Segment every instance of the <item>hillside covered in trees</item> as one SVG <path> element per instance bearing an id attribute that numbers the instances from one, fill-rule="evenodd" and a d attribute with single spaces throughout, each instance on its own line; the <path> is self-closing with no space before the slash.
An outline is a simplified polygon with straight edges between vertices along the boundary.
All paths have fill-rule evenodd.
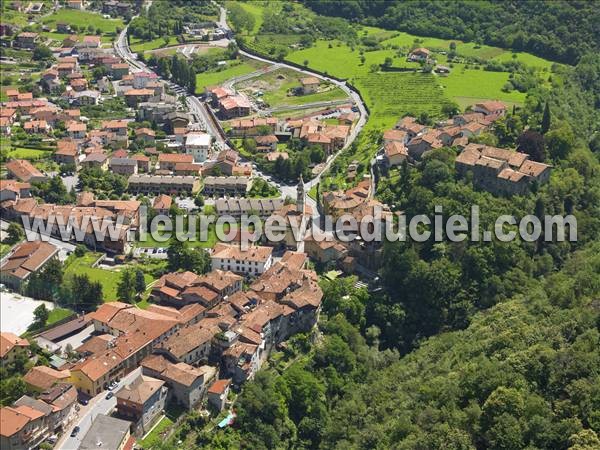
<path id="1" fill-rule="evenodd" d="M 419 35 L 479 42 L 504 48 L 526 51 L 544 57 L 566 63 L 575 64 L 581 56 L 592 51 L 598 52 L 600 48 L 600 33 L 597 26 L 600 21 L 600 9 L 596 1 L 550 1 L 522 0 L 451 1 L 447 0 L 423 1 L 351 0 L 303 0 L 305 4 L 319 14 L 342 17 L 389 29 L 399 30 Z"/>

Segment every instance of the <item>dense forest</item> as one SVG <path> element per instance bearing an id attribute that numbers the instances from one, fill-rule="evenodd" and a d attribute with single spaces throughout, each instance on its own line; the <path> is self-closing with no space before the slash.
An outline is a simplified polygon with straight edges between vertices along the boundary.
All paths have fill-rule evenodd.
<path id="1" fill-rule="evenodd" d="M 353 278 L 323 281 L 324 301 L 319 334 L 293 338 L 285 352 L 286 365 L 275 362 L 244 387 L 235 406 L 238 414 L 235 427 L 224 431 L 197 434 L 195 444 L 211 448 L 436 449 L 566 449 L 589 450 L 600 448 L 600 151 L 599 127 L 600 85 L 600 55 L 582 55 L 576 67 L 555 66 L 550 83 L 532 87 L 524 105 L 509 112 L 481 141 L 494 145 L 517 148 L 553 165 L 553 176 L 548 184 L 534 188 L 530 195 L 506 198 L 473 189 L 469 179 L 460 179 L 453 168 L 457 149 L 445 148 L 433 151 L 419 165 L 401 167 L 399 178 L 381 180 L 377 196 L 409 216 L 434 213 L 434 205 L 442 205 L 445 216 L 469 213 L 471 205 L 482 205 L 481 227 L 488 230 L 498 214 L 526 215 L 574 214 L 578 225 L 578 242 L 465 242 L 385 243 L 381 277 L 385 290 L 375 295 L 354 287 Z"/>
<path id="2" fill-rule="evenodd" d="M 305 4 L 319 14 L 342 17 L 368 24 L 424 36 L 432 36 L 478 42 L 505 48 L 525 51 L 557 61 L 575 64 L 584 55 L 592 51 L 600 52 L 600 9 L 596 1 L 577 1 L 497 0 L 475 1 L 421 0 L 415 1 L 361 0 L 303 0 Z"/>

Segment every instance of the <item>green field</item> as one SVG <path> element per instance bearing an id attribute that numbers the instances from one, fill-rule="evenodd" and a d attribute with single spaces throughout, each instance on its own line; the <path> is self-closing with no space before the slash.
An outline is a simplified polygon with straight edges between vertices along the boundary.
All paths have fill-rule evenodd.
<path id="1" fill-rule="evenodd" d="M 324 83 L 321 86 L 322 92 L 305 95 L 291 95 L 290 90 L 301 87 L 300 80 L 304 75 L 294 70 L 286 69 L 280 69 L 262 75 L 252 79 L 235 85 L 235 88 L 239 90 L 247 90 L 250 94 L 259 90 L 263 92 L 263 100 L 272 107 L 301 105 L 309 103 L 344 99 L 348 96 L 338 87 Z"/>
<path id="2" fill-rule="evenodd" d="M 372 74 L 356 79 L 356 83 L 371 111 L 371 115 L 367 124 L 367 129 L 376 128 L 390 128 L 401 117 L 407 113 L 415 115 L 425 112 L 434 117 L 440 115 L 442 105 L 448 100 L 444 97 L 442 89 L 436 83 L 435 77 L 431 74 L 413 73 L 400 73 L 393 72 Z"/>
<path id="3" fill-rule="evenodd" d="M 57 23 L 63 22 L 71 25 L 75 25 L 79 27 L 92 25 L 96 29 L 100 29 L 104 34 L 116 32 L 117 27 L 123 28 L 125 23 L 120 19 L 104 19 L 101 14 L 85 11 L 62 8 L 52 14 L 42 19 L 43 24 L 55 27 Z"/>
<path id="4" fill-rule="evenodd" d="M 56 307 L 50 311 L 46 325 L 50 325 L 66 318 L 70 316 L 75 314 L 72 310 Z"/>
<path id="5" fill-rule="evenodd" d="M 502 88 L 507 82 L 509 78 L 509 73 L 505 72 L 492 72 L 480 70 L 469 69 L 465 69 L 463 65 L 455 64 L 454 70 L 446 77 L 438 77 L 438 83 L 441 85 L 446 96 L 454 100 L 463 108 L 483 99 L 501 100 L 511 104 L 515 103 L 520 104 L 524 102 L 526 94 L 517 91 L 507 92 L 503 92 Z"/>
<path id="6" fill-rule="evenodd" d="M 72 254 L 65 263 L 65 269 L 64 274 L 67 279 L 75 274 L 80 275 L 84 274 L 88 276 L 91 281 L 98 282 L 102 285 L 104 301 L 112 301 L 117 300 L 117 284 L 120 278 L 119 270 L 108 270 L 91 266 L 98 259 L 101 254 L 97 253 L 89 252 L 80 258 Z M 147 285 L 155 280 L 149 275 L 145 273 L 145 279 Z"/>
<path id="7" fill-rule="evenodd" d="M 131 37 L 130 40 L 130 45 L 131 51 L 136 53 L 148 51 L 179 44 L 178 43 L 177 39 L 174 35 L 169 38 L 169 43 L 165 45 L 165 41 L 163 38 L 159 38 L 149 41 L 143 41 L 139 39 Z"/>
<path id="8" fill-rule="evenodd" d="M 214 71 L 209 71 L 202 73 L 196 74 L 196 82 L 197 84 L 196 93 L 203 93 L 206 87 L 219 85 L 231 78 L 254 72 L 258 69 L 259 65 L 245 61 L 238 64 L 228 66 L 228 67 L 222 70 Z"/>
<path id="9" fill-rule="evenodd" d="M 20 147 L 14 147 L 9 149 L 3 149 L 2 154 L 10 158 L 23 159 L 34 160 L 43 158 L 48 157 L 52 155 L 52 151 L 45 149 L 36 149 Z"/>

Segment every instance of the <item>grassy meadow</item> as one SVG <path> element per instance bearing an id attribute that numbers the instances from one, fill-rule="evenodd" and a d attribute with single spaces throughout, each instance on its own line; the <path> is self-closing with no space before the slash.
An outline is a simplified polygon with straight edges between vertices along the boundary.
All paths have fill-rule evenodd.
<path id="1" fill-rule="evenodd" d="M 103 34 L 116 33 L 116 29 L 125 27 L 122 19 L 106 19 L 101 14 L 92 12 L 61 8 L 61 9 L 42 19 L 42 23 L 51 27 L 56 27 L 56 24 L 63 22 L 71 25 L 75 25 L 79 27 L 83 26 L 87 27 L 91 25 L 96 29 L 100 29 Z"/>

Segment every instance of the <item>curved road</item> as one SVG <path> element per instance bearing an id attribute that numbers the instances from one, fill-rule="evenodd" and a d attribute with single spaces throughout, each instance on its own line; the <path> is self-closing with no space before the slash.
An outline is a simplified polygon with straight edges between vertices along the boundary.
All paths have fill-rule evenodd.
<path id="1" fill-rule="evenodd" d="M 239 53 L 245 57 L 266 63 L 279 68 L 288 68 L 304 74 L 324 80 L 342 89 L 352 100 L 359 110 L 359 119 L 351 131 L 346 144 L 343 148 L 329 157 L 325 163 L 322 171 L 313 179 L 304 184 L 307 192 L 320 182 L 322 175 L 327 172 L 340 153 L 351 145 L 362 130 L 367 121 L 368 115 L 366 108 L 359 94 L 344 82 L 303 69 L 281 62 L 275 61 L 249 53 L 240 49 Z M 217 146 L 222 149 L 228 147 L 211 118 L 204 103 L 195 96 L 190 94 L 185 94 L 190 111 L 194 115 L 199 118 L 202 126 L 207 132 L 215 137 Z M 152 72 L 143 62 L 137 60 L 136 56 L 131 52 L 127 40 L 127 25 L 122 31 L 114 45 L 117 54 L 129 64 L 134 72 L 144 71 Z M 232 31 L 227 23 L 227 10 L 219 5 L 220 11 L 220 17 L 218 25 L 232 34 Z M 282 197 L 296 198 L 296 187 L 281 185 Z M 318 220 L 319 216 L 315 201 L 307 196 L 307 203 L 313 208 L 313 217 Z M 261 177 L 269 179 L 271 178 L 255 169 L 256 174 Z M 182 88 L 167 80 L 168 84 L 174 88 Z"/>

